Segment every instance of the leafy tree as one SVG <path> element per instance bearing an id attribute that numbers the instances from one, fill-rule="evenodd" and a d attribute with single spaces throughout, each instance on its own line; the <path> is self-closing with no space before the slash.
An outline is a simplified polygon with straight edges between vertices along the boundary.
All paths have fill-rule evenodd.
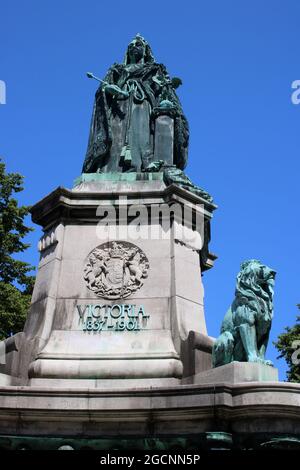
<path id="1" fill-rule="evenodd" d="M 287 372 L 287 381 L 292 382 L 300 383 L 300 316 L 297 316 L 296 320 L 296 324 L 292 327 L 286 327 L 285 332 L 279 335 L 277 342 L 273 342 L 275 346 L 281 354 L 277 358 L 284 358 L 289 368 Z M 298 305 L 299 310 L 300 309 L 300 305 Z"/>
<path id="2" fill-rule="evenodd" d="M 34 229 L 27 227 L 24 223 L 24 219 L 29 212 L 30 207 L 26 206 L 19 206 L 18 201 L 14 198 L 14 194 L 23 190 L 23 177 L 17 173 L 6 173 L 5 165 L 0 159 L 0 339 L 22 330 L 26 317 L 29 306 L 34 281 L 34 277 L 27 274 L 34 268 L 29 264 L 22 261 L 17 260 L 12 256 L 17 253 L 25 251 L 30 245 L 23 242 L 23 238 Z"/>

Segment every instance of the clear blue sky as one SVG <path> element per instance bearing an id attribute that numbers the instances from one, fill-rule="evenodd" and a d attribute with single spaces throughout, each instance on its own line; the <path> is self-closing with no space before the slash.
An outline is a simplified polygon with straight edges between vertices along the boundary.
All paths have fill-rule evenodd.
<path id="1" fill-rule="evenodd" d="M 170 74 L 181 77 L 184 85 L 177 91 L 190 124 L 191 140 L 187 173 L 193 180 L 212 194 L 219 207 L 213 219 L 211 250 L 219 256 L 213 269 L 204 274 L 206 315 L 209 334 L 216 337 L 226 310 L 233 298 L 236 275 L 241 261 L 250 258 L 257 258 L 276 269 L 275 312 L 271 336 L 271 342 L 288 325 L 294 324 L 297 313 L 296 305 L 300 300 L 299 277 L 300 262 L 299 247 L 299 149 L 300 107 L 291 103 L 291 82 L 300 78 L 299 55 L 300 36 L 299 32 L 300 4 L 297 0 L 261 0 L 153 1 L 106 2 L 91 0 L 38 0 L 1 0 L 1 58 L 0 79 L 7 83 L 7 105 L 0 105 L 0 151 L 9 171 L 17 171 L 25 175 L 25 191 L 19 196 L 22 203 L 33 204 L 58 186 L 71 187 L 74 178 L 79 175 L 86 148 L 91 111 L 96 84 L 84 77 L 87 70 L 102 77 L 113 62 L 121 62 L 128 42 L 139 31 L 150 43 L 157 61 L 165 64 Z M 38 261 L 36 246 L 41 230 L 38 226 L 29 239 L 32 245 L 22 258 L 36 265 Z M 283 379 L 285 366 L 283 361 L 276 361 L 277 351 L 270 344 L 267 356 L 278 366 Z"/>

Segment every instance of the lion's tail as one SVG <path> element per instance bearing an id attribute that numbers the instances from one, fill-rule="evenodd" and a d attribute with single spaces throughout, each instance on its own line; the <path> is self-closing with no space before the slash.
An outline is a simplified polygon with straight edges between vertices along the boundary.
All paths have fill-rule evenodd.
<path id="1" fill-rule="evenodd" d="M 230 307 L 226 313 L 221 326 L 221 330 L 220 332 L 221 334 L 228 331 L 232 333 L 232 335 L 234 331 L 233 318 L 232 311 Z"/>
<path id="2" fill-rule="evenodd" d="M 234 339 L 232 335 L 229 331 L 225 331 L 217 338 L 213 346 L 212 355 L 212 361 L 213 367 L 218 367 L 230 363 L 233 359 L 234 343 Z"/>

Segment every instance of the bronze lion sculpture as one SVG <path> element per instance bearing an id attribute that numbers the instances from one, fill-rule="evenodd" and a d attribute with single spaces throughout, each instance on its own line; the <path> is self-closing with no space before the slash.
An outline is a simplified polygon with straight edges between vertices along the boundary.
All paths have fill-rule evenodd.
<path id="1" fill-rule="evenodd" d="M 265 354 L 268 342 L 273 314 L 273 304 L 274 284 L 276 272 L 257 260 L 252 259 L 242 263 L 240 272 L 237 277 L 235 296 L 233 303 L 227 312 L 222 323 L 220 335 L 216 340 L 213 347 L 212 356 L 213 367 L 221 366 L 234 361 L 247 362 L 258 362 L 269 365 L 273 365 L 271 361 L 265 360 Z"/>

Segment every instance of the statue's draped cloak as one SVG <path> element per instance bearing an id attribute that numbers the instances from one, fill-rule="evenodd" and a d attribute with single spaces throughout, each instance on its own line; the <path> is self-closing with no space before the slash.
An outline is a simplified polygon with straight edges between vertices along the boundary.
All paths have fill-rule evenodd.
<path id="1" fill-rule="evenodd" d="M 181 169 L 185 167 L 187 162 L 188 140 L 189 133 L 187 120 L 183 114 L 180 102 L 171 84 L 167 84 L 163 90 L 162 86 L 155 81 L 152 77 L 169 78 L 164 65 L 155 63 L 148 63 L 139 65 L 114 64 L 109 70 L 104 81 L 112 85 L 116 85 L 123 90 L 128 90 L 128 86 L 133 84 L 135 88 L 131 105 L 130 98 L 116 97 L 104 92 L 105 84 L 100 86 L 96 92 L 87 151 L 82 171 L 86 173 L 99 171 L 104 172 L 120 172 L 129 170 L 121 156 L 122 150 L 126 142 L 129 146 L 131 155 L 131 169 L 139 171 L 153 160 L 155 127 L 151 114 L 154 108 L 158 107 L 163 98 L 170 100 L 176 108 L 176 116 L 174 120 L 174 165 Z"/>

